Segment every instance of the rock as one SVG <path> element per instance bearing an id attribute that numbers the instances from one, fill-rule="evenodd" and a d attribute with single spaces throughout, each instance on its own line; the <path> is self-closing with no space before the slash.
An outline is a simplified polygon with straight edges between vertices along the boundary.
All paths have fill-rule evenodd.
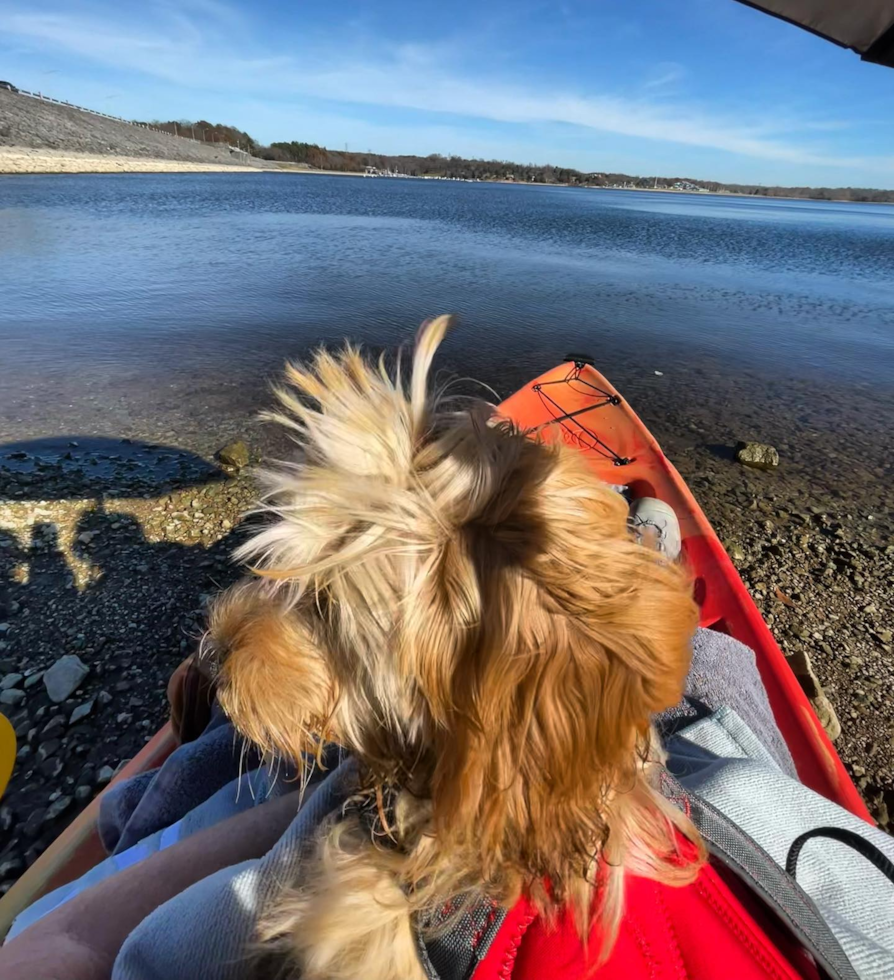
<path id="1" fill-rule="evenodd" d="M 0 863 L 0 880 L 4 880 L 10 878 L 15 877 L 21 874 L 25 867 L 24 862 L 18 855 L 11 855 Z"/>
<path id="2" fill-rule="evenodd" d="M 95 781 L 97 786 L 103 786 L 109 783 L 115 774 L 115 770 L 112 766 L 105 765 L 97 772 Z"/>
<path id="3" fill-rule="evenodd" d="M 44 672 L 43 671 L 39 671 L 25 678 L 23 687 L 27 691 L 42 680 Z"/>
<path id="4" fill-rule="evenodd" d="M 46 810 L 44 817 L 44 822 L 50 822 L 54 820 L 64 812 L 72 804 L 72 796 L 62 795 L 55 800 Z"/>
<path id="5" fill-rule="evenodd" d="M 53 757 L 44 761 L 37 767 L 43 776 L 50 780 L 54 780 L 65 767 L 65 764 L 58 755 L 54 755 Z"/>
<path id="6" fill-rule="evenodd" d="M 90 700 L 79 705 L 75 708 L 70 717 L 69 724 L 73 725 L 87 717 L 92 713 L 94 706 L 94 700 Z"/>
<path id="7" fill-rule="evenodd" d="M 91 787 L 87 785 L 80 785 L 75 789 L 74 798 L 79 803 L 85 802 L 91 799 L 93 795 L 93 791 Z"/>
<path id="8" fill-rule="evenodd" d="M 132 720 L 133 717 L 131 713 L 125 712 L 120 712 L 116 717 L 116 722 L 119 724 L 129 724 Z"/>
<path id="9" fill-rule="evenodd" d="M 65 721 L 63 716 L 58 714 L 53 716 L 47 724 L 42 730 L 40 734 L 43 736 L 56 735 L 61 733 L 61 731 L 65 726 Z"/>
<path id="10" fill-rule="evenodd" d="M 8 673 L 0 681 L 0 690 L 6 690 L 18 686 L 20 681 L 24 680 L 24 675 L 20 673 Z"/>
<path id="11" fill-rule="evenodd" d="M 64 701 L 74 692 L 89 672 L 89 668 L 75 655 L 67 655 L 58 659 L 45 673 L 43 678 L 46 689 L 51 700 L 57 703 Z"/>
<path id="12" fill-rule="evenodd" d="M 6 832 L 9 831 L 15 822 L 15 814 L 9 806 L 3 805 L 5 806 L 0 806 L 0 831 Z"/>
<path id="13" fill-rule="evenodd" d="M 788 663 L 798 679 L 829 739 L 834 742 L 841 735 L 841 726 L 835 711 L 824 691 L 812 667 L 810 659 L 806 653 L 802 651 L 794 654 L 788 658 Z"/>
<path id="14" fill-rule="evenodd" d="M 91 543 L 97 532 L 85 531 L 78 535 L 77 540 L 80 543 L 87 545 Z"/>
<path id="15" fill-rule="evenodd" d="M 247 445 L 242 440 L 237 440 L 225 446 L 218 451 L 217 458 L 225 467 L 236 470 L 240 470 L 249 465 L 250 459 L 250 454 Z"/>
<path id="16" fill-rule="evenodd" d="M 113 699 L 112 695 L 106 690 L 101 690 L 98 695 L 97 699 L 101 705 L 106 705 L 110 703 Z"/>
<path id="17" fill-rule="evenodd" d="M 0 692 L 0 704 L 14 706 L 19 704 L 24 700 L 26 696 L 24 691 L 16 688 L 11 688 Z"/>
<path id="18" fill-rule="evenodd" d="M 780 462 L 778 451 L 773 446 L 751 442 L 741 442 L 737 445 L 736 458 L 739 463 L 748 467 L 763 470 L 769 470 L 777 468 Z"/>
<path id="19" fill-rule="evenodd" d="M 58 739 L 52 739 L 43 742 L 38 746 L 37 753 L 38 762 L 42 762 L 55 754 L 61 746 L 61 741 Z"/>
<path id="20" fill-rule="evenodd" d="M 39 836 L 46 812 L 46 809 L 41 807 L 31 812 L 23 825 L 22 831 L 25 836 L 33 838 Z"/>

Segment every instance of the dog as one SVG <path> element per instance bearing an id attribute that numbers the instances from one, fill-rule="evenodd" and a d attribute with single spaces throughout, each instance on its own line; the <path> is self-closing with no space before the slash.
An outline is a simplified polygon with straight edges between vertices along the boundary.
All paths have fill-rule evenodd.
<path id="1" fill-rule="evenodd" d="M 580 451 L 529 436 L 481 402 L 455 411 L 427 383 L 432 360 L 451 320 L 440 316 L 419 331 L 409 381 L 349 346 L 336 355 L 320 350 L 309 366 L 288 365 L 273 419 L 292 431 L 297 457 L 265 473 L 267 522 L 237 554 L 253 566 L 253 576 L 222 595 L 211 608 L 210 643 L 219 662 L 218 699 L 243 736 L 270 754 L 301 760 L 334 742 L 357 757 L 367 798 L 376 802 L 381 834 L 349 809 L 327 828 L 302 874 L 267 915 L 259 938 L 286 952 L 304 980 L 424 980 L 413 926 L 447 903 L 512 905 L 523 893 L 548 919 L 570 909 L 583 943 L 597 927 L 606 958 L 622 916 L 626 872 L 683 885 L 695 880 L 704 852 L 693 825 L 653 789 L 649 776 L 660 751 L 650 729 L 650 716 L 680 701 L 697 617 L 686 572 L 631 539 L 623 497 L 595 479 Z M 681 859 L 681 840 L 694 844 L 695 860 Z"/>

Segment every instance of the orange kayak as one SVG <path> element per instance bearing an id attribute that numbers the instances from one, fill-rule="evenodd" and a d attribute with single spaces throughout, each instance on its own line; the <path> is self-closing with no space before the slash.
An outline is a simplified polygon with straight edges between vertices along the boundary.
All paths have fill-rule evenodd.
<path id="1" fill-rule="evenodd" d="M 754 650 L 775 718 L 790 750 L 803 783 L 871 823 L 867 809 L 778 646 L 701 508 L 650 432 L 617 391 L 585 358 L 574 358 L 539 377 L 500 404 L 498 413 L 546 439 L 562 439 L 585 454 L 598 478 L 610 484 L 626 485 L 633 496 L 656 496 L 672 506 L 680 521 L 685 558 L 695 578 L 695 596 L 701 609 L 700 625 L 729 634 Z M 78 877 L 105 856 L 96 830 L 100 797 L 95 798 L 0 901 L 0 937 L 4 936 L 15 916 L 43 894 Z M 167 724 L 117 776 L 115 782 L 161 764 L 176 744 Z"/>

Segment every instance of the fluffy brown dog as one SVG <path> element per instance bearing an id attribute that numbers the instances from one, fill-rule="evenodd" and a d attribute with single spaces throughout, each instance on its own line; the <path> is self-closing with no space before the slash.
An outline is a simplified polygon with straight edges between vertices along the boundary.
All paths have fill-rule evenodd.
<path id="1" fill-rule="evenodd" d="M 295 432 L 301 457 L 267 474 L 271 521 L 242 551 L 259 575 L 222 596 L 213 609 L 211 637 L 220 659 L 220 700 L 244 736 L 263 748 L 295 759 L 333 741 L 355 753 L 373 799 L 393 801 L 380 811 L 389 846 L 378 845 L 363 822 L 349 815 L 329 828 L 302 880 L 271 914 L 263 937 L 287 944 L 306 980 L 405 980 L 424 977 L 414 940 L 413 916 L 457 901 L 513 903 L 523 890 L 547 916 L 563 905 L 572 907 L 582 938 L 599 925 L 608 951 L 622 912 L 624 871 L 681 884 L 694 880 L 699 864 L 680 860 L 678 831 L 698 845 L 696 831 L 649 786 L 650 716 L 680 700 L 697 616 L 685 575 L 630 538 L 624 499 L 594 479 L 579 451 L 530 439 L 508 422 L 492 420 L 489 406 L 448 413 L 426 387 L 431 361 L 450 321 L 443 316 L 426 325 L 418 338 L 409 387 L 349 347 L 337 356 L 319 352 L 310 368 L 289 365 L 276 419 Z"/>

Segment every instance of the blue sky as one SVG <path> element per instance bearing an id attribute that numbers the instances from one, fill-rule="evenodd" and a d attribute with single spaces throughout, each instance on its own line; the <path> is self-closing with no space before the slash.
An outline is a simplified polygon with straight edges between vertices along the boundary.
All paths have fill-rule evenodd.
<path id="1" fill-rule="evenodd" d="M 894 187 L 894 71 L 863 63 L 851 53 L 730 0 L 589 0 L 543 3 L 529 0 L 322 2 L 305 0 L 3 0 L 0 4 L 0 79 L 130 118 L 201 118 L 238 125 L 260 140 L 294 139 L 359 150 L 473 155 L 603 170 L 766 183 Z"/>

